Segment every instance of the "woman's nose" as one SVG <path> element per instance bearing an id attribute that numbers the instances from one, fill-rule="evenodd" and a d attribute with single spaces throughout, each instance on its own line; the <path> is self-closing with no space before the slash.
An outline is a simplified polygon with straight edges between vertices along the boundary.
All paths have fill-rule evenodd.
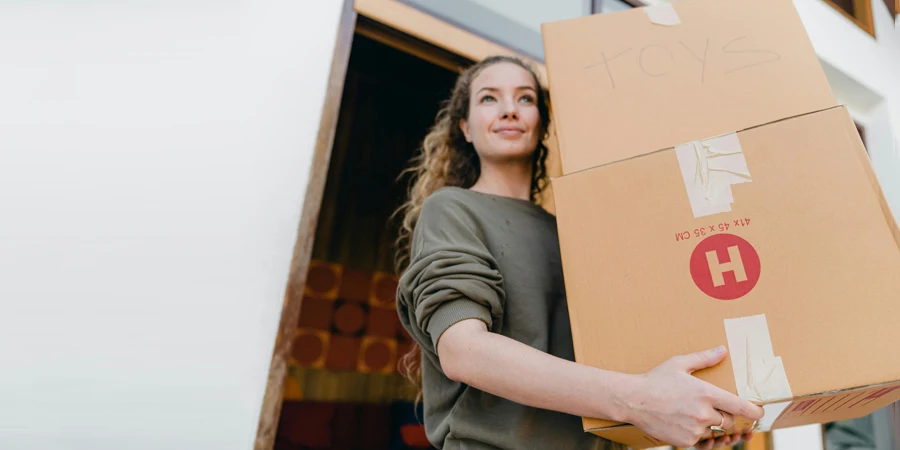
<path id="1" fill-rule="evenodd" d="M 503 117 L 506 118 L 517 118 L 518 112 L 518 107 L 515 101 L 508 100 L 504 102 Z"/>

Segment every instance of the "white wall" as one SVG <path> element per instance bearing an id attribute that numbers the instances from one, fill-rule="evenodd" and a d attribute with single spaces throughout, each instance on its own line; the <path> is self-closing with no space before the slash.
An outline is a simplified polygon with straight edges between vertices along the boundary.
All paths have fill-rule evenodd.
<path id="1" fill-rule="evenodd" d="M 900 30 L 891 18 L 886 6 L 882 0 L 871 0 L 876 31 L 876 39 L 867 34 L 821 0 L 794 0 L 810 38 L 826 70 L 838 100 L 848 105 L 855 116 L 866 126 L 868 146 L 872 162 L 895 216 L 900 217 L 900 82 Z"/>
<path id="2" fill-rule="evenodd" d="M 821 425 L 808 425 L 798 427 L 776 430 L 773 431 L 773 447 L 777 450 L 824 450 L 824 443 L 822 439 L 822 430 Z"/>
<path id="3" fill-rule="evenodd" d="M 0 448 L 14 450 L 251 449 L 253 442 L 320 115 L 341 5 L 341 1 L 69 2 L 34 0 L 27 2 L 4 2 L 0 8 Z"/>

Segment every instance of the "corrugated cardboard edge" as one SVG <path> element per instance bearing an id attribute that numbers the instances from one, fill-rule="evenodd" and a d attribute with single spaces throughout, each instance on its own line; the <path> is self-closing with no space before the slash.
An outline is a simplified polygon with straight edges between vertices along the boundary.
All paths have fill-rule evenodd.
<path id="1" fill-rule="evenodd" d="M 674 151 L 675 146 L 670 146 L 627 158 L 583 169 L 556 177 L 550 179 L 558 179 L 566 177 L 570 177 L 587 172 L 614 165 L 628 162 L 667 151 Z M 741 133 L 758 128 L 768 126 L 774 124 L 831 110 L 840 108 L 846 110 L 845 105 L 837 105 L 779 119 L 734 131 L 734 133 Z M 868 169 L 871 171 L 871 167 Z"/>
<path id="2" fill-rule="evenodd" d="M 821 423 L 820 419 L 810 422 L 806 420 L 796 420 L 796 406 L 811 402 L 816 408 L 811 409 L 811 416 L 815 417 L 818 413 L 825 414 L 831 413 L 831 420 L 845 420 L 863 416 L 897 401 L 900 400 L 900 380 L 870 384 L 866 386 L 818 393 L 796 398 L 774 421 L 773 429 L 787 428 L 808 423 Z M 877 394 L 884 389 L 890 389 L 883 397 L 879 394 L 876 398 L 853 396 L 854 393 L 866 394 L 865 393 Z M 834 416 L 840 409 L 851 403 L 850 410 Z M 817 406 L 818 401 L 829 398 L 836 399 L 836 401 L 828 401 Z M 864 408 L 854 409 L 858 403 L 863 403 Z M 808 409 L 804 408 L 799 417 L 803 417 Z M 838 410 L 831 411 L 836 405 Z M 848 395 L 843 397 L 837 397 L 843 394 Z"/>

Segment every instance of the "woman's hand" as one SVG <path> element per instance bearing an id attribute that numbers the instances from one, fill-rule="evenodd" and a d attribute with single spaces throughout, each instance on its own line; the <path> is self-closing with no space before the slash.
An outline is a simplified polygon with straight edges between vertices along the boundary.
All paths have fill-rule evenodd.
<path id="1" fill-rule="evenodd" d="M 753 438 L 753 433 L 745 433 L 743 434 L 734 434 L 722 437 L 705 439 L 697 443 L 694 447 L 697 450 L 709 450 L 726 446 L 732 446 L 742 440 L 747 442 Z"/>
<path id="2" fill-rule="evenodd" d="M 693 372 L 716 365 L 724 359 L 727 351 L 723 346 L 715 349 L 692 354 L 673 357 L 649 372 L 638 377 L 625 396 L 630 416 L 628 422 L 637 426 L 655 438 L 680 447 L 691 447 L 710 436 L 712 426 L 720 426 L 727 430 L 734 426 L 734 416 L 741 416 L 751 420 L 757 420 L 763 417 L 763 408 L 692 376 Z M 707 440 L 703 445 L 716 445 L 720 439 L 725 443 L 725 437 Z"/>

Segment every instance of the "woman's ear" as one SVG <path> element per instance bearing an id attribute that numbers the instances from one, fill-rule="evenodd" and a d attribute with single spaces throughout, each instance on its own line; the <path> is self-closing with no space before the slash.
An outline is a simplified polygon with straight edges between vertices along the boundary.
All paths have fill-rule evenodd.
<path id="1" fill-rule="evenodd" d="M 459 123 L 459 127 L 463 134 L 464 134 L 465 138 L 468 143 L 471 143 L 472 141 L 469 131 L 468 123 L 467 123 L 466 119 L 460 119 Z"/>

